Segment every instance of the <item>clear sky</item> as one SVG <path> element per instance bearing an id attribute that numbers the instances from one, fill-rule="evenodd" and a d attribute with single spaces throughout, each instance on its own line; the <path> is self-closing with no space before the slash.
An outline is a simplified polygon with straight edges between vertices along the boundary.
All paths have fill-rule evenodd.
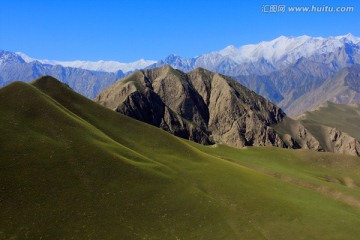
<path id="1" fill-rule="evenodd" d="M 35 1 L 4 0 L 0 2 L 0 49 L 11 51 L 21 51 L 34 58 L 58 60 L 113 60 L 127 62 L 134 61 L 141 58 L 157 60 L 161 59 L 172 53 L 185 57 L 191 57 L 212 51 L 219 50 L 229 45 L 239 46 L 273 39 L 282 35 L 289 36 L 297 36 L 304 35 L 328 37 L 351 33 L 356 36 L 360 36 L 360 0 L 354 0 L 304 0 L 300 1 L 282 0 L 224 0 L 220 1 L 208 0 L 184 0 L 180 1 L 162 0 L 115 0 L 111 1 L 103 0 L 42 0 Z M 287 11 L 274 13 L 262 12 L 263 6 L 267 12 L 270 6 L 279 4 L 288 6 L 354 6 L 354 12 L 339 13 L 319 12 L 296 13 Z"/>

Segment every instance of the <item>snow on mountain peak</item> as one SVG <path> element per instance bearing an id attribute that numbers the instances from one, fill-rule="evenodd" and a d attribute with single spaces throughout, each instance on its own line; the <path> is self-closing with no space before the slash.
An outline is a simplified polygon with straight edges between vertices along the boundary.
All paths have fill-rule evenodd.
<path id="1" fill-rule="evenodd" d="M 298 60 L 300 57 L 309 57 L 315 54 L 322 54 L 332 52 L 346 43 L 360 44 L 360 39 L 349 33 L 343 36 L 331 37 L 326 38 L 320 37 L 313 37 L 305 35 L 296 37 L 291 37 L 281 36 L 275 39 L 254 44 L 245 45 L 240 47 L 235 47 L 234 45 L 230 45 L 221 50 L 208 53 L 189 59 L 184 59 L 174 54 L 171 54 L 163 60 L 159 61 L 175 65 L 187 66 L 191 69 L 190 65 L 199 66 L 205 66 L 214 67 L 222 63 L 231 61 L 234 64 L 251 64 L 261 61 L 265 61 L 278 69 Z M 71 67 L 97 71 L 116 72 L 119 70 L 127 72 L 145 68 L 157 62 L 155 61 L 141 59 L 137 61 L 129 63 L 124 63 L 113 61 L 66 61 L 42 60 L 34 59 L 22 53 L 15 53 L 26 62 L 38 61 L 45 64 L 60 65 L 67 67 Z"/>
<path id="2" fill-rule="evenodd" d="M 112 72 L 116 72 L 120 70 L 124 72 L 134 71 L 135 70 L 145 68 L 150 65 L 155 63 L 156 61 L 140 59 L 140 60 L 128 63 L 123 63 L 115 61 L 106 61 L 102 60 L 96 61 L 82 61 L 78 60 L 72 61 L 59 61 L 55 60 L 37 59 L 32 58 L 21 52 L 16 52 L 16 54 L 23 59 L 27 63 L 35 61 L 39 61 L 40 63 L 54 65 L 60 65 L 66 67 L 80 68 L 83 69 L 97 71 Z"/>
<path id="3" fill-rule="evenodd" d="M 343 36 L 334 37 L 336 38 L 336 39 L 350 42 L 354 43 L 358 43 L 360 40 L 360 38 L 358 38 L 354 36 L 350 33 L 347 34 Z"/>
<path id="4" fill-rule="evenodd" d="M 34 59 L 21 52 L 17 52 L 14 54 L 17 54 L 19 56 L 27 63 L 35 61 L 37 59 Z"/>
<path id="5" fill-rule="evenodd" d="M 234 45 L 230 45 L 228 46 L 222 50 L 219 51 L 219 54 L 224 56 L 234 54 L 236 51 L 237 49 Z"/>
<path id="6" fill-rule="evenodd" d="M 356 43 L 360 42 L 360 38 L 356 38 L 352 34 L 348 34 L 343 36 L 325 38 L 319 37 L 312 37 L 305 35 L 297 37 L 291 37 L 281 36 L 270 41 L 264 41 L 257 44 L 244 45 L 238 48 L 231 45 L 217 52 L 212 52 L 213 56 L 216 53 L 224 57 L 227 57 L 239 64 L 257 61 L 263 59 L 273 64 L 278 64 L 283 65 L 294 61 L 302 57 L 308 57 L 316 53 L 322 53 L 334 51 L 336 48 L 340 47 L 346 42 L 351 42 Z"/>

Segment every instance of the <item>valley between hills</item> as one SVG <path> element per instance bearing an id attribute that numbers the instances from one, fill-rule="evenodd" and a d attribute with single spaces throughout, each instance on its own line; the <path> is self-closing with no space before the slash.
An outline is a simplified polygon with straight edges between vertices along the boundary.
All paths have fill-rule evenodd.
<path id="1" fill-rule="evenodd" d="M 331 126 L 355 139 L 359 136 L 355 130 L 350 132 L 348 123 L 358 112 L 358 107 L 343 108 L 335 104 L 325 105 L 297 119 L 290 119 L 275 105 L 226 77 L 199 69 L 187 75 L 169 67 L 146 71 L 141 71 L 118 82 L 115 88 L 117 92 L 116 108 L 109 109 L 76 93 L 65 84 L 49 76 L 42 77 L 30 83 L 14 82 L 0 89 L 0 177 L 0 239 L 278 239 L 358 239 L 360 232 L 360 192 L 359 157 L 343 154 L 304 149 L 288 149 L 291 141 L 301 146 L 304 142 L 299 135 L 292 137 L 293 130 L 299 127 L 316 139 L 323 134 L 323 130 L 315 132 L 316 126 Z M 149 100 L 158 99 L 158 104 L 168 108 L 169 118 L 159 118 L 172 129 L 188 126 L 184 131 L 187 137 L 203 136 L 199 132 L 216 135 L 209 121 L 217 116 L 218 125 L 222 120 L 219 113 L 226 107 L 209 97 L 209 103 L 201 99 L 209 92 L 213 95 L 217 88 L 205 88 L 201 91 L 201 83 L 219 84 L 220 94 L 225 94 L 238 111 L 252 118 L 248 121 L 259 121 L 260 125 L 252 129 L 251 134 L 238 135 L 238 141 L 244 143 L 243 148 L 236 148 L 219 143 L 204 145 L 175 136 L 176 132 L 169 132 L 125 115 L 120 112 L 134 112 L 144 106 L 150 111 L 149 105 L 136 105 L 135 99 Z M 175 100 L 176 92 L 166 99 L 159 89 L 166 85 L 166 78 L 178 82 L 187 91 L 204 94 L 195 100 L 184 97 L 182 101 L 174 101 L 172 106 L 166 101 Z M 271 146 L 269 128 L 287 147 Z M 259 147 L 247 147 L 246 137 L 258 139 Z M 98 102 L 112 97 L 110 88 L 108 95 L 99 95 Z M 180 112 L 182 104 L 191 106 L 191 112 Z M 330 114 L 345 111 L 342 118 L 335 118 Z M 202 100 L 207 116 L 198 110 Z M 210 104 L 220 104 L 218 110 L 213 113 Z M 319 139 L 318 144 L 328 151 L 327 147 Z M 196 116 L 193 121 L 186 120 L 187 116 Z M 208 141 L 218 141 L 216 137 L 208 137 Z M 196 129 L 197 122 L 207 123 Z M 322 118 L 326 113 L 330 117 Z"/>

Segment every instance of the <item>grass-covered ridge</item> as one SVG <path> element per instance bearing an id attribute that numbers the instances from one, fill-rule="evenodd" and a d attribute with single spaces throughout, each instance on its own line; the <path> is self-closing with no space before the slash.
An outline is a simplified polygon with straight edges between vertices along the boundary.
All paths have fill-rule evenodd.
<path id="1" fill-rule="evenodd" d="M 342 155 L 271 148 L 250 148 L 241 150 L 224 146 L 207 147 L 175 137 L 161 130 L 107 109 L 73 92 L 66 86 L 51 77 L 44 77 L 30 84 L 14 83 L 0 89 L 0 198 L 0 239 L 207 239 L 357 239 L 360 234 L 360 193 L 359 158 Z"/>

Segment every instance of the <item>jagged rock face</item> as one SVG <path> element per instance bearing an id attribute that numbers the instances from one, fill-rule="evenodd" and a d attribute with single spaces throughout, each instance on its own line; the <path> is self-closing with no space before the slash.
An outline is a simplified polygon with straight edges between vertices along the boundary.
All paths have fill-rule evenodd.
<path id="1" fill-rule="evenodd" d="M 328 140 L 327 146 L 329 149 L 331 151 L 339 153 L 344 153 L 349 154 L 355 156 L 360 156 L 360 142 L 346 133 L 342 132 L 335 128 L 332 128 L 326 127 L 327 133 L 329 137 L 329 142 Z"/>
<path id="2" fill-rule="evenodd" d="M 289 148 L 298 149 L 300 148 L 305 149 L 309 149 L 317 151 L 322 151 L 324 150 L 320 143 L 309 131 L 301 122 L 293 119 L 286 116 L 281 122 L 273 126 L 273 127 L 281 136 L 284 142 Z"/>
<path id="3" fill-rule="evenodd" d="M 269 101 L 231 79 L 224 76 L 201 69 L 197 69 L 187 74 L 167 66 L 156 69 L 139 71 L 119 81 L 98 95 L 95 101 L 105 106 L 139 120 L 152 124 L 178 136 L 204 144 L 221 143 L 236 147 L 251 146 L 272 146 L 287 147 L 280 136 L 270 125 L 276 124 L 282 120 L 285 115 L 281 110 Z"/>
<path id="4" fill-rule="evenodd" d="M 298 125 L 300 126 L 297 126 L 298 134 L 295 136 L 302 140 L 302 145 L 301 143 L 302 148 L 309 149 L 317 150 L 318 151 L 322 151 L 323 149 L 320 145 L 319 141 L 302 125 Z"/>

